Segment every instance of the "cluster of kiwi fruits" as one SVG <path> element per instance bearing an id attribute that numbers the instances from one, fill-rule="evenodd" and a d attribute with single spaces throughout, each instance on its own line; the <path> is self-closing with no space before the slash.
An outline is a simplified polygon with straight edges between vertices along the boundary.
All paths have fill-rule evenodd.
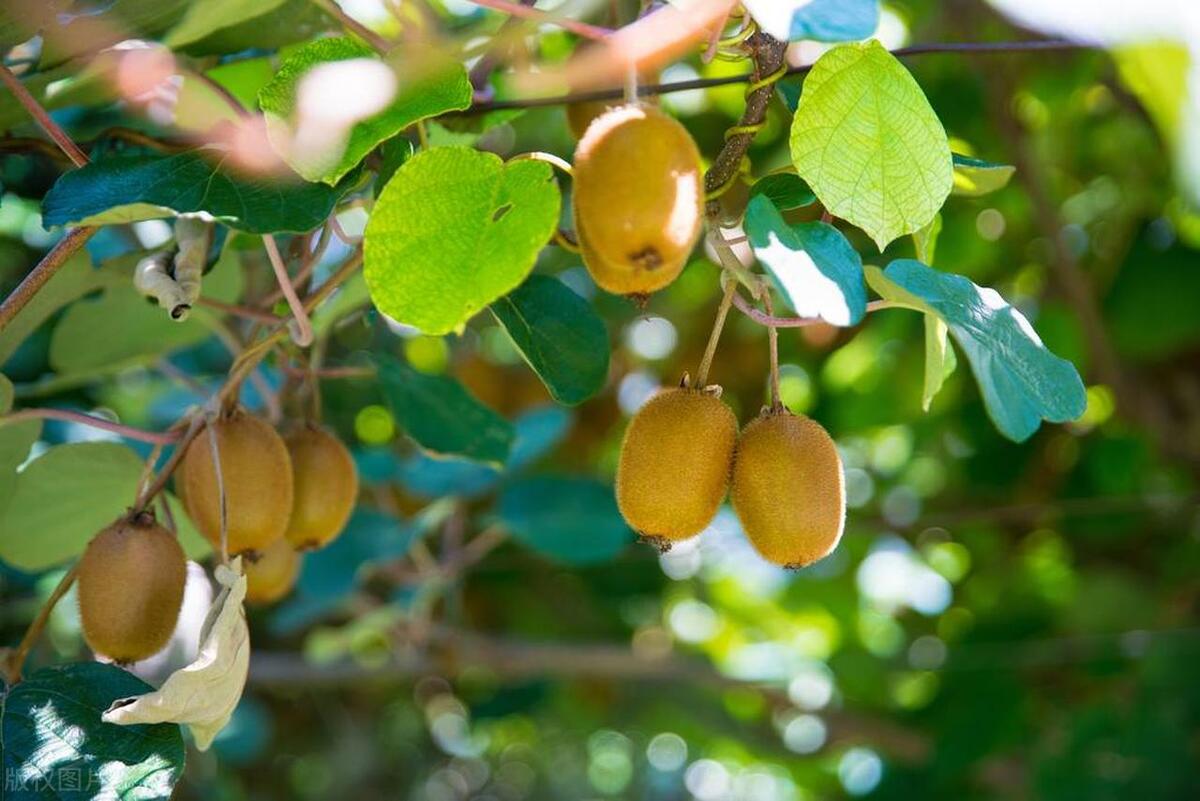
<path id="1" fill-rule="evenodd" d="M 175 474 L 176 488 L 192 521 L 217 552 L 222 548 L 222 517 L 225 525 L 225 547 L 229 556 L 243 556 L 249 602 L 270 603 L 284 596 L 295 583 L 301 567 L 301 552 L 323 547 L 339 535 L 352 512 L 358 493 L 357 473 L 350 453 L 332 433 L 314 424 L 301 424 L 282 438 L 268 422 L 238 410 L 212 421 L 189 445 Z M 175 536 L 157 522 L 151 512 L 127 515 L 96 535 L 88 545 L 78 567 L 78 595 L 84 638 L 92 649 L 120 663 L 139 661 L 163 649 L 175 628 L 186 584 L 186 557 Z M 213 457 L 214 438 L 220 458 Z"/>
<path id="2" fill-rule="evenodd" d="M 701 532 L 714 518 L 727 493 L 748 539 L 764 559 L 787 568 L 802 568 L 833 552 L 842 534 L 845 516 L 845 494 L 842 464 L 834 442 L 824 428 L 808 417 L 791 413 L 780 406 L 767 407 L 739 433 L 737 419 L 714 388 L 696 389 L 684 386 L 661 392 L 649 400 L 632 419 L 622 443 L 616 482 L 617 503 L 626 521 L 646 540 L 664 550 Z"/>

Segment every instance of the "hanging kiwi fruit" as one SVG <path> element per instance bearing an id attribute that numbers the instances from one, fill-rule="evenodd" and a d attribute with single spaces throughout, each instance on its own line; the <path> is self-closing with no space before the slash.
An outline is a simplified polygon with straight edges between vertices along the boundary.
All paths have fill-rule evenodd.
<path id="1" fill-rule="evenodd" d="M 247 582 L 246 601 L 253 604 L 270 604 L 284 597 L 296 583 L 302 564 L 302 555 L 296 552 L 286 538 L 279 538 L 258 554 L 253 560 L 247 559 L 243 565 Z"/>
<path id="2" fill-rule="evenodd" d="M 790 568 L 804 567 L 826 556 L 834 550 L 842 534 L 845 517 L 845 493 L 842 463 L 833 440 L 821 425 L 809 418 L 776 407 L 767 410 L 745 427 L 738 441 L 733 463 L 731 490 L 732 504 L 748 539 L 763 557 L 775 564 Z"/>
<path id="3" fill-rule="evenodd" d="M 358 495 L 358 476 L 352 456 L 340 440 L 324 428 L 310 424 L 296 428 L 284 438 L 292 466 L 294 487 L 292 508 L 285 538 L 296 550 L 309 550 L 323 547 L 340 534 L 353 510 Z"/>
<path id="4" fill-rule="evenodd" d="M 183 598 L 187 575 L 186 558 L 177 538 L 157 523 L 152 513 L 140 513 L 117 521 L 97 534 L 86 547 L 78 568 L 78 602 L 84 637 L 90 649 L 119 663 L 130 663 L 152 656 L 167 645 L 176 626 Z"/>
<path id="5" fill-rule="evenodd" d="M 633 104 L 610 109 L 591 122 L 575 151 L 573 179 L 574 225 L 584 262 L 596 284 L 610 292 L 623 295 L 645 295 L 666 287 L 680 274 L 701 232 L 703 184 L 699 150 L 686 129 L 673 118 L 651 106 Z"/>
<path id="6" fill-rule="evenodd" d="M 222 523 L 221 487 L 224 491 L 227 547 L 229 556 L 261 552 L 285 534 L 292 511 L 294 493 L 292 465 L 285 442 L 266 421 L 241 411 L 235 411 L 210 422 L 190 444 L 175 476 L 189 516 L 216 551 L 220 552 Z M 220 461 L 214 459 L 213 446 L 215 438 Z M 220 468 L 220 481 L 217 474 L 217 463 Z"/>
<path id="7" fill-rule="evenodd" d="M 664 550 L 673 543 L 695 536 L 711 522 L 727 492 L 738 426 L 734 413 L 712 392 L 682 387 L 661 392 L 646 403 L 630 421 L 622 444 L 616 480 L 616 495 L 619 508 L 626 521 L 648 541 Z"/>

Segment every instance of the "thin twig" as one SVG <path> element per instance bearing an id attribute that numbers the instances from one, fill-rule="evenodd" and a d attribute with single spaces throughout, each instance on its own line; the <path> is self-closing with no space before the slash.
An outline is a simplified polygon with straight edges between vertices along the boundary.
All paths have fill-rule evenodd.
<path id="1" fill-rule="evenodd" d="M 797 328 L 826 323 L 822 319 L 815 317 L 777 317 L 763 312 L 755 308 L 739 294 L 734 295 L 733 305 L 746 316 L 762 325 L 777 328 Z M 888 301 L 876 300 L 868 303 L 866 307 L 866 313 L 897 307 Z"/>
<path id="2" fill-rule="evenodd" d="M 99 229 L 86 226 L 73 229 L 67 232 L 4 300 L 0 307 L 0 331 L 3 331 L 38 292 L 57 272 Z"/>
<path id="3" fill-rule="evenodd" d="M 198 305 L 210 308 L 217 311 L 246 319 L 269 324 L 275 324 L 284 320 L 278 316 L 262 310 L 228 303 L 205 297 L 201 297 L 197 300 Z"/>
<path id="4" fill-rule="evenodd" d="M 467 0 L 475 5 L 506 13 L 514 17 L 518 17 L 556 26 L 587 39 L 602 41 L 614 32 L 610 29 L 581 22 L 526 6 L 509 0 Z"/>
<path id="5" fill-rule="evenodd" d="M 1026 52 L 1067 51 L 1097 48 L 1094 44 L 1062 40 L 1030 40 L 1026 41 L 964 43 L 937 43 L 911 46 L 890 51 L 898 58 L 944 53 L 957 53 L 969 55 L 987 55 Z M 619 100 L 623 97 L 624 89 L 601 89 L 553 96 L 495 100 L 476 103 L 471 108 L 455 113 L 462 116 L 473 116 L 497 110 L 556 106 L 589 101 Z M 661 84 L 646 84 L 639 87 L 639 96 L 653 96 L 698 89 L 704 89 L 754 81 L 753 72 L 742 75 L 695 79 Z M 812 64 L 789 68 L 783 77 L 802 75 L 812 70 Z"/>
<path id="6" fill-rule="evenodd" d="M 703 389 L 706 385 L 709 372 L 726 319 L 732 302 L 737 291 L 738 282 L 732 278 L 726 284 L 725 291 L 719 306 L 704 354 L 697 370 L 695 385 L 696 389 Z"/>
<path id="7" fill-rule="evenodd" d="M 168 481 L 185 454 L 191 442 L 200 431 L 203 419 L 201 414 L 193 414 L 184 433 L 180 438 L 171 456 L 160 471 L 154 481 L 140 494 L 131 511 L 135 514 L 145 511 L 151 502 L 165 487 Z"/>
<path id="8" fill-rule="evenodd" d="M 285 265 L 272 235 L 266 233 L 262 239 L 277 280 L 295 320 L 298 330 L 293 338 L 297 345 L 304 347 L 311 345 L 313 338 L 313 331 L 311 322 L 292 284 Z"/>
<path id="9" fill-rule="evenodd" d="M 5 66 L 0 63 L 0 79 L 37 123 L 77 167 L 82 167 L 90 163 L 87 156 L 50 116 L 26 88 L 22 82 Z"/>
<path id="10" fill-rule="evenodd" d="M 9 414 L 0 419 L 0 425 L 33 419 L 49 419 L 77 423 L 115 433 L 134 440 L 162 445 L 174 443 L 180 438 L 178 434 L 154 432 L 123 425 L 103 418 L 69 410 L 48 408 L 27 408 Z"/>
<path id="11" fill-rule="evenodd" d="M 771 406 L 772 410 L 778 410 L 782 408 L 779 382 L 780 384 L 778 349 L 778 330 L 776 326 L 768 323 L 769 365 L 769 382 Z M 762 285 L 761 299 L 769 317 L 774 318 L 773 311 L 773 304 L 769 287 Z M 731 280 L 730 284 L 734 286 L 736 292 L 736 284 Z"/>

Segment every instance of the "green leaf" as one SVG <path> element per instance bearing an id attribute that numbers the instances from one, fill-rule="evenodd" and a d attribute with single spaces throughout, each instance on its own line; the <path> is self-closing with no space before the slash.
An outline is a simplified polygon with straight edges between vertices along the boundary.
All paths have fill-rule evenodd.
<path id="1" fill-rule="evenodd" d="M 399 168 L 379 198 L 365 231 L 364 273 L 373 303 L 383 314 L 430 334 L 445 334 L 460 328 L 478 311 L 516 288 L 530 272 L 539 252 L 552 235 L 559 221 L 560 195 L 549 164 L 525 159 L 505 164 L 495 155 L 464 148 L 446 147 L 419 152 Z"/>
<path id="2" fill-rule="evenodd" d="M 5 799 L 28 801 L 43 799 L 169 799 L 185 765 L 185 750 L 179 725 L 168 723 L 122 726 L 102 722 L 101 716 L 115 700 L 154 691 L 152 687 L 122 668 L 95 662 L 84 662 L 42 669 L 0 695 L 0 768 L 5 778 Z"/>
<path id="3" fill-rule="evenodd" d="M 808 185 L 799 176 L 789 172 L 767 175 L 755 182 L 750 191 L 751 198 L 760 195 L 766 196 L 780 211 L 786 211 L 807 206 L 815 202 L 816 196 Z"/>
<path id="4" fill-rule="evenodd" d="M 982 196 L 998 190 L 1007 185 L 1017 170 L 1014 166 L 989 162 L 958 154 L 953 152 L 953 194 L 958 196 L 975 197 Z"/>
<path id="5" fill-rule="evenodd" d="M 866 296 L 861 258 L 841 233 L 833 226 L 820 222 L 789 225 L 768 198 L 760 195 L 752 198 L 747 208 L 744 224 L 749 243 L 758 259 L 766 268 L 774 284 L 790 308 L 800 316 L 818 318 L 837 326 L 850 326 L 858 323 L 865 314 Z"/>
<path id="6" fill-rule="evenodd" d="M 884 272 L 873 266 L 866 269 L 869 283 L 881 296 L 894 303 L 929 314 L 943 321 L 966 355 L 981 390 L 988 413 L 1001 433 L 1015 441 L 1025 441 L 1039 428 L 1041 421 L 1062 422 L 1078 419 L 1086 407 L 1086 390 L 1073 364 L 1048 352 L 1027 319 L 992 289 L 979 287 L 963 276 L 942 273 L 914 260 L 901 259 L 892 262 Z"/>
<path id="7" fill-rule="evenodd" d="M 378 145 L 418 121 L 471 106 L 472 90 L 465 70 L 460 63 L 439 60 L 431 51 L 407 54 L 406 62 L 391 64 L 401 82 L 393 102 L 381 112 L 354 125 L 339 158 L 333 163 L 314 164 L 291 161 L 292 166 L 306 178 L 334 184 Z M 280 134 L 286 135 L 287 121 L 294 114 L 297 86 L 308 71 L 321 64 L 352 59 L 376 59 L 374 52 L 364 44 L 350 38 L 324 38 L 308 43 L 294 52 L 284 61 L 275 77 L 259 94 L 259 105 L 267 115 L 269 133 L 282 152 L 287 153 L 286 141 L 279 141 Z"/>
<path id="8" fill-rule="evenodd" d="M 504 490 L 499 501 L 499 518 L 514 539 L 547 556 L 566 564 L 581 565 L 603 562 L 613 559 L 634 539 L 634 535 L 621 517 L 610 484 L 583 478 L 553 477 L 535 477 L 517 481 Z"/>
<path id="9" fill-rule="evenodd" d="M 24 340 L 52 315 L 61 308 L 86 294 L 105 287 L 119 284 L 123 279 L 115 274 L 94 269 L 86 251 L 80 251 L 66 262 L 33 297 L 21 311 L 0 332 L 0 365 L 6 363 Z"/>
<path id="10" fill-rule="evenodd" d="M 596 394 L 603 386 L 607 377 L 610 357 L 608 334 L 603 320 L 596 314 L 591 305 L 556 278 L 532 274 L 519 288 L 492 304 L 492 311 L 508 333 L 521 354 L 546 385 L 557 402 L 573 406 Z"/>
<path id="11" fill-rule="evenodd" d="M 177 48 L 200 40 L 218 30 L 238 24 L 248 19 L 262 15 L 283 5 L 286 0 L 257 0 L 253 3 L 247 3 L 243 0 L 206 0 L 202 2 L 192 2 L 183 18 L 162 40 L 168 47 Z"/>
<path id="12" fill-rule="evenodd" d="M 150 302 L 133 287 L 132 274 L 142 253 L 117 258 L 101 266 L 100 271 L 120 274 L 124 280 L 113 283 L 98 297 L 80 300 L 70 307 L 56 325 L 51 336 L 48 356 L 51 366 L 60 374 L 87 371 L 108 365 L 146 360 L 176 349 L 199 343 L 211 336 L 212 330 L 202 319 L 212 311 L 204 308 L 194 309 L 188 319 L 181 322 L 171 320 L 165 310 Z M 235 302 L 240 297 L 243 281 L 239 250 L 227 246 L 210 272 L 203 277 L 202 296 L 228 303 Z"/>
<path id="13" fill-rule="evenodd" d="M 447 377 L 422 373 L 388 355 L 377 355 L 378 376 L 386 399 L 399 425 L 424 451 L 445 456 L 459 456 L 498 466 L 502 465 L 509 455 L 515 435 L 511 424 L 474 398 L 459 382 Z"/>
<path id="14" fill-rule="evenodd" d="M 953 181 L 951 155 L 945 131 L 922 91 L 910 74 L 878 41 L 838 46 L 821 56 L 806 79 L 791 131 L 791 149 L 793 164 L 829 212 L 865 230 L 881 250 L 895 238 L 919 230 L 931 221 L 949 194 Z"/>
<path id="15" fill-rule="evenodd" d="M 39 437 L 42 429 L 42 421 L 36 419 L 16 422 L 15 423 L 0 421 L 0 520 L 3 520 L 4 513 L 15 489 L 18 478 L 17 469 L 28 457 L 32 447 Z"/>
<path id="16" fill-rule="evenodd" d="M 80 442 L 55 446 L 33 461 L 19 474 L 8 505 L 0 518 L 0 530 L 10 535 L 0 538 L 0 558 L 20 569 L 35 572 L 60 564 L 78 555 L 95 534 L 118 518 L 133 502 L 144 463 L 128 447 L 112 442 Z M 179 503 L 171 498 L 172 509 L 186 551 L 194 556 L 205 551 Z"/>
<path id="17" fill-rule="evenodd" d="M 240 175 L 224 168 L 223 158 L 215 162 L 209 159 L 220 154 L 195 150 L 173 155 L 118 156 L 96 161 L 60 176 L 43 200 L 43 224 L 47 226 L 121 223 L 204 211 L 231 227 L 252 233 L 306 232 L 325 222 L 339 194 L 334 188 L 275 175 L 261 176 Z"/>
<path id="18" fill-rule="evenodd" d="M 923 386 L 922 407 L 924 411 L 929 411 L 933 399 L 943 386 L 945 381 L 956 369 L 957 361 L 954 351 L 949 345 L 948 338 L 949 329 L 944 321 L 933 315 L 925 315 L 925 370 Z"/>

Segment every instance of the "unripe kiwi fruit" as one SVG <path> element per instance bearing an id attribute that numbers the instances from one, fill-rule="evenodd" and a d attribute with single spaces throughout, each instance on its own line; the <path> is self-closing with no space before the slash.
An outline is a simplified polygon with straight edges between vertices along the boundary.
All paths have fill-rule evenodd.
<path id="1" fill-rule="evenodd" d="M 766 412 L 746 426 L 739 439 L 734 459 L 731 493 L 732 505 L 750 542 L 765 559 L 783 567 L 800 568 L 819 560 L 833 551 L 841 537 L 845 516 L 845 494 L 842 464 L 834 442 L 824 428 L 810 418 L 780 410 Z"/>
<path id="2" fill-rule="evenodd" d="M 244 569 L 247 581 L 246 598 L 247 602 L 255 604 L 268 604 L 278 600 L 286 595 L 296 583 L 302 563 L 302 555 L 296 552 L 285 538 L 280 538 L 258 554 L 254 560 L 246 559 Z"/>
<path id="3" fill-rule="evenodd" d="M 183 598 L 187 575 L 186 557 L 175 536 L 156 523 L 152 514 L 143 513 L 118 521 L 96 535 L 87 545 L 78 567 L 78 601 L 84 637 L 91 649 L 119 663 L 130 663 L 152 656 L 167 645 L 176 626 Z"/>
<path id="4" fill-rule="evenodd" d="M 637 295 L 652 293 L 670 284 L 682 270 L 700 234 L 703 198 L 702 172 L 699 151 L 687 130 L 676 120 L 653 107 L 634 104 L 611 109 L 595 119 L 577 145 L 573 174 L 573 208 L 575 227 L 585 265 L 598 285 L 614 294 Z"/>
<path id="5" fill-rule="evenodd" d="M 227 547 L 229 556 L 262 551 L 283 535 L 287 528 L 293 505 L 293 479 L 291 461 L 283 440 L 268 423 L 254 416 L 238 411 L 209 423 L 216 436 L 227 515 Z M 194 524 L 217 551 L 221 546 L 221 512 L 220 493 L 212 450 L 212 434 L 207 426 L 192 441 L 178 469 L 176 480 L 181 487 L 186 509 Z"/>
<path id="6" fill-rule="evenodd" d="M 312 425 L 305 425 L 289 433 L 285 439 L 293 470 L 294 500 L 285 538 L 297 551 L 323 547 L 341 533 L 356 503 L 358 490 L 358 477 L 353 459 L 343 443 L 325 429 Z"/>
<path id="7" fill-rule="evenodd" d="M 728 489 L 731 463 L 738 432 L 738 424 L 732 411 L 714 393 L 686 388 L 678 388 L 661 392 L 649 400 L 630 421 L 622 444 L 616 480 L 616 496 L 619 508 L 626 521 L 647 540 L 663 549 L 698 534 L 712 521 Z"/>

